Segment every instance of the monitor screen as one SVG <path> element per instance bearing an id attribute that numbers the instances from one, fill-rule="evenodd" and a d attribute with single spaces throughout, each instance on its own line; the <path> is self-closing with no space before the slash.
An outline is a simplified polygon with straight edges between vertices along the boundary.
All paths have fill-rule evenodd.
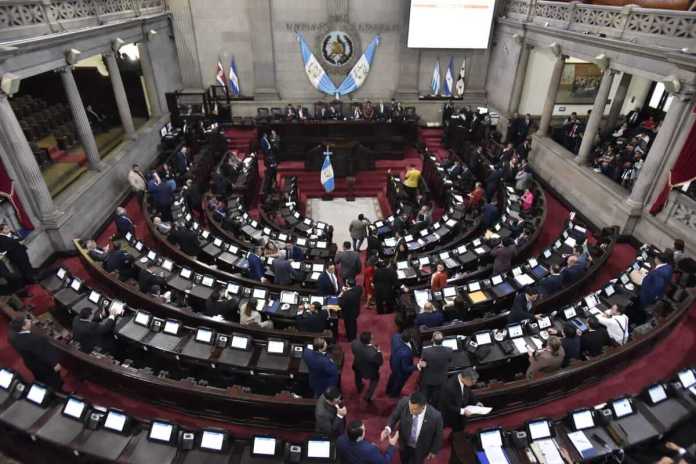
<path id="1" fill-rule="evenodd" d="M 667 394 L 665 388 L 661 385 L 656 385 L 649 388 L 648 392 L 651 400 L 653 404 L 656 404 L 666 399 L 667 399 Z"/>
<path id="2" fill-rule="evenodd" d="M 266 235 L 270 235 L 271 233 L 271 229 L 267 227 L 263 228 L 263 233 Z"/>
<path id="3" fill-rule="evenodd" d="M 252 453 L 256 455 L 274 456 L 276 451 L 276 439 L 271 437 L 263 437 L 257 436 L 253 438 Z"/>
<path id="4" fill-rule="evenodd" d="M 399 270 L 403 270 L 408 268 L 409 266 L 409 262 L 407 261 L 400 261 L 398 262 L 397 263 L 397 269 Z"/>
<path id="5" fill-rule="evenodd" d="M 43 387 L 36 384 L 33 384 L 30 389 L 26 396 L 27 400 L 39 405 L 41 405 L 44 400 L 46 396 L 47 392 L 46 388 Z"/>
<path id="6" fill-rule="evenodd" d="M 532 258 L 528 260 L 528 264 L 531 269 L 532 268 L 536 267 L 538 265 L 538 261 L 536 259 Z"/>
<path id="7" fill-rule="evenodd" d="M 605 288 L 605 293 L 607 297 L 609 297 L 616 293 L 616 292 L 613 286 L 610 285 Z"/>
<path id="8" fill-rule="evenodd" d="M 142 312 L 138 312 L 135 317 L 135 323 L 139 324 L 140 325 L 146 326 L 149 324 L 151 315 Z"/>
<path id="9" fill-rule="evenodd" d="M 118 432 L 123 432 L 126 422 L 127 416 L 124 414 L 116 411 L 110 410 L 107 415 L 104 424 L 104 428 Z"/>
<path id="10" fill-rule="evenodd" d="M 480 282 L 474 282 L 470 284 L 469 283 L 468 290 L 469 288 L 469 292 L 475 292 L 480 290 L 481 288 Z"/>
<path id="11" fill-rule="evenodd" d="M 570 319 L 576 316 L 576 312 L 575 308 L 571 308 L 573 307 L 564 309 L 564 315 L 566 319 Z"/>
<path id="12" fill-rule="evenodd" d="M 475 335 L 475 340 L 477 344 L 478 345 L 482 345 L 489 344 L 492 342 L 491 337 L 489 332 L 482 332 L 484 333 L 479 333 Z"/>
<path id="13" fill-rule="evenodd" d="M 327 248 L 328 245 L 326 241 L 318 241 L 316 245 L 318 249 L 323 249 Z"/>
<path id="14" fill-rule="evenodd" d="M 154 251 L 149 251 L 147 255 L 147 258 L 151 261 L 155 261 L 157 256 L 156 252 Z"/>
<path id="15" fill-rule="evenodd" d="M 503 443 L 501 431 L 498 429 L 494 430 L 486 431 L 480 433 L 479 435 L 482 449 L 494 448 L 498 448 L 502 447 Z"/>
<path id="16" fill-rule="evenodd" d="M 248 345 L 249 339 L 246 337 L 235 335 L 232 338 L 231 347 L 238 349 L 245 350 L 247 349 Z"/>
<path id="17" fill-rule="evenodd" d="M 317 302 L 323 306 L 324 304 L 324 297 L 320 296 L 316 296 L 312 295 L 314 296 L 310 296 L 310 303 L 314 303 Z"/>
<path id="18" fill-rule="evenodd" d="M 165 127 L 163 127 L 160 129 L 160 133 L 161 137 L 165 137 L 167 134 L 167 128 Z"/>
<path id="19" fill-rule="evenodd" d="M 5 369 L 0 369 L 0 388 L 2 388 L 6 390 L 10 388 L 11 385 L 14 378 L 14 374 L 11 372 Z"/>
<path id="20" fill-rule="evenodd" d="M 632 413 L 632 406 L 629 399 L 624 398 L 622 399 L 616 400 L 612 402 L 612 407 L 614 411 L 615 417 L 620 418 L 626 416 Z"/>
<path id="21" fill-rule="evenodd" d="M 285 346 L 285 341 L 269 340 L 268 343 L 268 352 L 274 354 L 281 354 L 284 352 Z"/>
<path id="22" fill-rule="evenodd" d="M 225 435 L 223 432 L 218 432 L 206 430 L 202 432 L 200 448 L 215 451 L 222 451 Z"/>
<path id="23" fill-rule="evenodd" d="M 90 293 L 89 297 L 89 301 L 95 304 L 98 304 L 101 297 L 101 295 L 97 292 L 93 290 Z"/>
<path id="24" fill-rule="evenodd" d="M 181 324 L 177 321 L 167 320 L 164 327 L 163 331 L 168 334 L 175 335 L 177 336 L 180 325 Z"/>
<path id="25" fill-rule="evenodd" d="M 692 369 L 687 369 L 679 372 L 678 377 L 683 388 L 688 388 L 695 384 L 696 384 L 696 377 Z"/>
<path id="26" fill-rule="evenodd" d="M 153 421 L 150 428 L 149 437 L 150 439 L 159 441 L 168 442 L 171 440 L 173 431 L 173 425 L 165 422 Z"/>
<path id="27" fill-rule="evenodd" d="M 548 420 L 540 420 L 540 421 L 529 422 L 529 428 L 530 436 L 531 440 L 535 440 L 547 438 L 551 436 Z"/>
<path id="28" fill-rule="evenodd" d="M 142 242 L 138 241 L 135 245 L 135 249 L 138 251 L 142 251 L 144 247 L 144 244 Z"/>
<path id="29" fill-rule="evenodd" d="M 296 304 L 298 299 L 298 294 L 295 292 L 281 292 L 281 297 L 280 299 L 282 304 Z"/>
<path id="30" fill-rule="evenodd" d="M 69 397 L 63 409 L 63 414 L 70 417 L 77 419 L 81 419 L 86 407 L 86 403 L 73 397 Z"/>
<path id="31" fill-rule="evenodd" d="M 455 351 L 459 350 L 458 349 L 458 342 L 456 338 L 446 338 L 442 340 L 442 346 L 444 346 L 450 348 Z"/>
<path id="32" fill-rule="evenodd" d="M 223 242 L 222 241 L 220 238 L 215 238 L 213 241 L 214 246 L 219 248 L 221 247 Z"/>
<path id="33" fill-rule="evenodd" d="M 543 317 L 537 320 L 540 329 L 545 329 L 551 326 L 551 322 L 549 317 Z"/>
<path id="34" fill-rule="evenodd" d="M 180 272 L 180 276 L 183 278 L 187 279 L 191 279 L 190 278 L 192 274 L 192 269 L 182 268 Z"/>
<path id="35" fill-rule="evenodd" d="M 307 242 L 308 241 L 304 238 L 299 238 L 296 240 L 296 244 L 299 246 L 305 246 Z"/>
<path id="36" fill-rule="evenodd" d="M 254 289 L 253 292 L 252 297 L 256 299 L 260 299 L 262 300 L 266 298 L 267 291 L 264 289 Z"/>
<path id="37" fill-rule="evenodd" d="M 324 268 L 324 265 L 322 264 L 312 264 L 312 271 L 315 272 L 323 272 Z"/>
<path id="38" fill-rule="evenodd" d="M 173 268 L 173 262 L 169 260 L 165 259 L 160 266 L 169 272 L 171 272 Z"/>
<path id="39" fill-rule="evenodd" d="M 456 297 L 457 295 L 457 291 L 456 287 L 446 287 L 442 290 L 444 298 L 449 298 Z"/>
<path id="40" fill-rule="evenodd" d="M 576 412 L 572 414 L 573 423 L 576 430 L 581 430 L 589 428 L 594 427 L 594 422 L 591 410 L 586 410 L 584 411 Z"/>
<path id="41" fill-rule="evenodd" d="M 233 254 L 238 254 L 236 253 L 240 250 L 239 249 L 237 246 L 230 244 L 229 248 L 228 246 L 228 251 Z"/>
<path id="42" fill-rule="evenodd" d="M 203 277 L 201 282 L 203 286 L 209 287 L 209 288 L 213 286 L 214 282 L 214 278 L 212 277 L 207 276 Z"/>
<path id="43" fill-rule="evenodd" d="M 56 274 L 59 279 L 64 279 L 67 274 L 67 271 L 63 268 L 59 268 Z"/>
<path id="44" fill-rule="evenodd" d="M 543 256 L 546 258 L 549 258 L 552 254 L 551 250 L 548 249 L 543 252 Z"/>
<path id="45" fill-rule="evenodd" d="M 74 291 L 79 292 L 81 288 L 81 284 L 82 284 L 80 280 L 76 278 L 74 278 L 71 283 L 70 286 Z"/>
<path id="46" fill-rule="evenodd" d="M 239 292 L 239 285 L 231 284 L 233 283 L 228 283 L 227 287 L 226 292 L 230 294 L 238 294 Z"/>
<path id="47" fill-rule="evenodd" d="M 516 324 L 508 327 L 508 334 L 510 338 L 514 338 L 518 337 L 523 336 L 523 329 L 521 325 L 522 324 Z"/>
<path id="48" fill-rule="evenodd" d="M 331 442 L 327 440 L 309 440 L 307 443 L 307 458 L 329 459 L 331 456 Z"/>
<path id="49" fill-rule="evenodd" d="M 498 285 L 503 282 L 503 277 L 499 275 L 498 275 L 491 277 L 491 283 L 494 285 Z"/>
<path id="50" fill-rule="evenodd" d="M 212 340 L 213 334 L 211 330 L 203 328 L 199 328 L 196 333 L 195 340 L 198 342 L 210 344 Z"/>

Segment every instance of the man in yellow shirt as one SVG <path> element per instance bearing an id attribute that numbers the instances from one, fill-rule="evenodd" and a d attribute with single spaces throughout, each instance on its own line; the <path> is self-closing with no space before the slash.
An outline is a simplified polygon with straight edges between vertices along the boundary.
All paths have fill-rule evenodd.
<path id="1" fill-rule="evenodd" d="M 414 164 L 409 164 L 408 168 L 405 174 L 403 183 L 407 193 L 410 199 L 413 203 L 417 203 L 417 196 L 421 175 L 421 171 L 417 169 Z"/>

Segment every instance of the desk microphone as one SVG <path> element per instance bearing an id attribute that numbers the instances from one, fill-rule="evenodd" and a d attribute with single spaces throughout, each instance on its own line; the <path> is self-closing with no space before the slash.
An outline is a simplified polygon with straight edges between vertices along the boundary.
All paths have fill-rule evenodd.
<path id="1" fill-rule="evenodd" d="M 595 433 L 592 433 L 591 437 L 598 443 L 603 447 L 608 450 L 610 450 L 611 449 L 605 441 L 599 436 Z"/>

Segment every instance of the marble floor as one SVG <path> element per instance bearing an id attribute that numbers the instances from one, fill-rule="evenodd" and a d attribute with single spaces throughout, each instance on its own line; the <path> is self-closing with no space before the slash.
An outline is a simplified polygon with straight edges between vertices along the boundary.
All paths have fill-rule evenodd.
<path id="1" fill-rule="evenodd" d="M 383 217 L 376 197 L 359 197 L 350 202 L 343 198 L 335 198 L 330 201 L 325 201 L 319 198 L 308 199 L 306 211 L 307 216 L 317 221 L 321 221 L 334 226 L 333 242 L 337 244 L 340 250 L 344 241 L 350 241 L 349 226 L 350 222 L 362 213 L 371 223 Z M 367 245 L 364 243 L 361 249 L 365 249 Z"/>

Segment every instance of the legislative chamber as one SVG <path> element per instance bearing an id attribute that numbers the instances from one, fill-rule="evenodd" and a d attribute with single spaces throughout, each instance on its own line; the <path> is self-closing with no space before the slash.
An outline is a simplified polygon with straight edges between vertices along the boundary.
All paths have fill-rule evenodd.
<path id="1" fill-rule="evenodd" d="M 0 463 L 418 464 L 696 463 L 696 49 L 696 14 L 692 0 L 591 1 L 507 0 L 195 0 L 14 0 L 0 4 Z"/>

